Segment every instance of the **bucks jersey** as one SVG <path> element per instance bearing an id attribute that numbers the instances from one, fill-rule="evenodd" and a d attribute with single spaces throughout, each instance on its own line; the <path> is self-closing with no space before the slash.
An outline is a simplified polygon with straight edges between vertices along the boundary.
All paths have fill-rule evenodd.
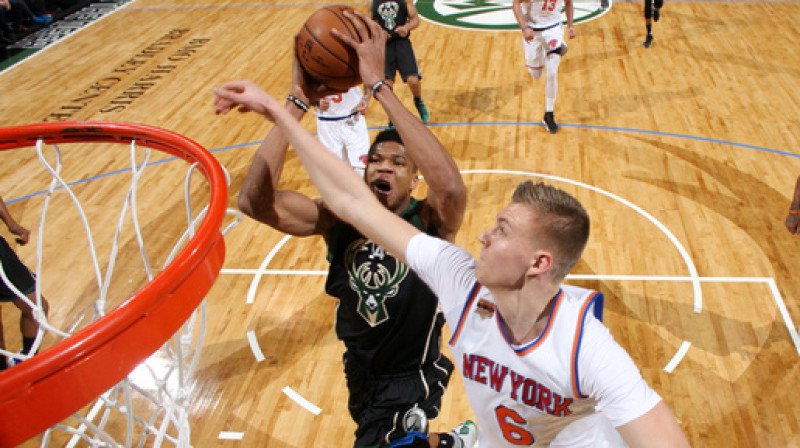
<path id="1" fill-rule="evenodd" d="M 418 370 L 422 365 L 431 363 L 439 359 L 442 318 L 438 310 L 438 301 L 428 286 L 406 265 L 387 253 L 379 246 L 367 239 L 346 223 L 338 221 L 330 232 L 328 258 L 330 266 L 325 288 L 328 294 L 338 298 L 335 327 L 337 335 L 345 344 L 349 359 L 354 359 L 365 369 L 377 375 L 391 374 Z M 422 231 L 437 235 L 436 228 L 424 228 L 420 215 L 423 203 L 412 198 L 410 206 L 399 215 Z"/>
<path id="2" fill-rule="evenodd" d="M 372 0 L 372 17 L 381 25 L 383 29 L 390 33 L 390 39 L 398 38 L 394 28 L 405 24 L 408 20 L 408 11 L 405 0 Z"/>

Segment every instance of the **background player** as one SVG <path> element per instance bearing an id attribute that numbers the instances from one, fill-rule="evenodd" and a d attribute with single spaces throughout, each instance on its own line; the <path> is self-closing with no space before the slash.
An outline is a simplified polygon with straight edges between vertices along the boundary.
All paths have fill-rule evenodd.
<path id="1" fill-rule="evenodd" d="M 564 31 L 561 21 L 561 12 L 563 8 L 567 18 L 567 29 L 570 40 L 577 35 L 573 25 L 574 10 L 572 0 L 513 0 L 512 9 L 515 17 L 522 31 L 524 52 L 526 67 L 534 80 L 540 79 L 543 69 L 546 73 L 545 96 L 545 111 L 543 122 L 546 128 L 551 133 L 558 132 L 558 126 L 554 118 L 554 109 L 558 88 L 558 82 L 557 78 L 560 59 L 567 53 L 567 46 L 563 40 Z"/>
<path id="2" fill-rule="evenodd" d="M 21 261 L 5 239 L 0 235 L 0 262 L 7 278 L 13 285 L 33 303 L 36 303 L 35 290 L 35 278 L 28 268 Z M 30 356 L 39 327 L 31 307 L 14 293 L 4 281 L 0 280 L 0 302 L 12 302 L 20 311 L 20 330 L 22 334 L 23 342 L 22 353 Z M 17 235 L 16 242 L 22 245 L 28 244 L 29 236 L 29 231 L 17 223 L 8 210 L 1 196 L 0 199 L 0 219 L 4 222 L 11 233 Z M 0 307 L 0 349 L 6 349 L 2 325 L 2 316 Z M 6 356 L 0 356 L 0 372 L 8 367 Z M 46 317 L 49 307 L 48 303 L 42 295 L 41 305 Z"/>
<path id="3" fill-rule="evenodd" d="M 602 323 L 591 314 L 600 293 L 560 284 L 581 256 L 589 234 L 589 217 L 579 202 L 562 191 L 548 185 L 525 182 L 518 187 L 510 203 L 498 214 L 496 225 L 481 235 L 481 258 L 476 262 L 469 253 L 449 242 L 428 236 L 387 210 L 347 166 L 330 154 L 276 100 L 251 83 L 233 82 L 216 89 L 218 112 L 223 113 L 235 108 L 256 111 L 275 122 L 287 136 L 329 208 L 401 260 L 405 260 L 435 291 L 454 333 L 450 343 L 474 411 L 481 426 L 480 446 L 533 445 L 568 447 L 625 446 L 619 436 L 631 447 L 686 447 L 690 446 L 669 408 L 644 381 L 627 353 L 616 343 Z M 394 98 L 389 87 L 380 85 L 378 75 L 362 67 L 372 55 L 373 48 L 337 33 L 344 41 L 358 50 L 362 63 L 361 75 L 366 84 L 376 86 L 376 98 L 382 101 Z M 354 21 L 362 40 L 375 33 Z"/>
<path id="4" fill-rule="evenodd" d="M 364 96 L 360 86 L 353 86 L 348 91 L 327 96 L 320 99 L 317 108 L 317 133 L 322 144 L 338 156 L 349 163 L 359 176 L 363 176 L 367 153 L 370 145 L 367 125 L 364 116 L 367 110 L 369 98 Z"/>
<path id="5" fill-rule="evenodd" d="M 427 435 L 427 420 L 438 415 L 442 398 L 454 365 L 440 351 L 443 318 L 438 309 L 438 301 L 428 287 L 402 263 L 336 217 L 321 200 L 315 200 L 295 191 L 277 190 L 288 144 L 283 130 L 276 126 L 269 133 L 257 151 L 240 191 L 239 206 L 245 214 L 282 232 L 297 236 L 321 235 L 327 243 L 330 266 L 325 292 L 338 298 L 335 327 L 337 335 L 345 344 L 344 366 L 349 394 L 349 411 L 357 425 L 355 447 L 383 447 L 387 446 L 471 448 L 477 436 L 474 423 L 467 421 L 452 432 Z M 364 180 L 383 207 L 425 231 L 447 240 L 453 240 L 461 224 L 466 203 L 466 189 L 454 162 L 436 137 L 391 94 L 382 96 L 380 102 L 397 128 L 379 133 L 369 151 Z M 292 98 L 283 107 L 285 113 L 297 119 L 303 115 L 306 105 L 317 100 L 318 87 L 304 74 L 297 60 L 293 64 Z M 373 59 L 360 61 L 361 69 L 382 79 L 386 35 L 376 23 L 367 19 L 375 33 L 371 48 L 376 51 Z M 224 93 L 253 83 L 228 83 L 216 94 L 217 112 L 224 113 L 231 109 Z M 412 198 L 411 193 L 418 183 L 417 167 L 425 177 L 429 193 L 423 201 Z"/>
<path id="6" fill-rule="evenodd" d="M 408 86 L 414 98 L 414 104 L 422 121 L 427 123 L 430 119 L 430 114 L 422 99 L 421 76 L 416 57 L 410 39 L 410 32 L 419 26 L 420 20 L 413 2 L 409 3 L 405 0 L 372 0 L 371 4 L 372 16 L 390 36 L 386 44 L 385 63 L 385 78 L 390 84 L 394 84 L 395 74 L 399 71 L 402 79 Z"/>
<path id="7" fill-rule="evenodd" d="M 644 0 L 644 15 L 646 23 L 646 30 L 647 32 L 645 41 L 641 44 L 644 48 L 650 48 L 653 42 L 652 27 L 652 21 L 658 22 L 660 18 L 660 10 L 663 5 L 663 0 Z"/>

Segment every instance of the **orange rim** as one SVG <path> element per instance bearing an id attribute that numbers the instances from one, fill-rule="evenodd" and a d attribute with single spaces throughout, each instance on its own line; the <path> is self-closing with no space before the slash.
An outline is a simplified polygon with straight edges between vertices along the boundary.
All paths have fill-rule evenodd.
<path id="1" fill-rule="evenodd" d="M 106 315 L 71 336 L 23 363 L 0 374 L 0 447 L 14 446 L 47 429 L 86 405 L 126 377 L 128 373 L 165 343 L 180 327 L 197 307 L 214 282 L 224 262 L 224 240 L 220 230 L 227 206 L 227 181 L 221 166 L 210 153 L 194 141 L 173 132 L 145 125 L 109 122 L 56 122 L 0 128 L 0 150 L 30 146 L 41 140 L 48 144 L 84 142 L 110 142 L 125 143 L 135 139 L 135 144 L 161 150 L 195 164 L 209 182 L 211 193 L 208 211 L 193 237 L 169 265 L 140 290 Z"/>

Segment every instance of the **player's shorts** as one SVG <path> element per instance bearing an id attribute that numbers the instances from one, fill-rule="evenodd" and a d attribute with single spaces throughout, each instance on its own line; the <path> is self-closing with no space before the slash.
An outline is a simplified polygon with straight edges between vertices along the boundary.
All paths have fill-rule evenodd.
<path id="1" fill-rule="evenodd" d="M 17 289 L 25 295 L 29 294 L 35 290 L 35 278 L 28 268 L 24 265 L 17 255 L 9 245 L 5 238 L 0 237 L 0 262 L 4 271 L 6 276 Z M 19 298 L 0 277 L 0 302 L 10 302 Z"/>
<path id="2" fill-rule="evenodd" d="M 318 138 L 323 145 L 343 160 L 349 163 L 354 170 L 363 173 L 366 163 L 366 159 L 370 144 L 368 129 L 364 118 L 361 114 L 357 113 L 351 116 L 334 119 L 322 117 L 317 117 L 317 126 Z"/>
<path id="3" fill-rule="evenodd" d="M 402 427 L 402 418 L 406 411 L 416 406 L 425 411 L 429 420 L 437 417 L 441 406 L 441 400 L 453 369 L 453 363 L 443 355 L 435 364 L 422 367 L 422 374 L 415 372 L 397 375 L 373 377 L 349 360 L 346 352 L 344 356 L 346 380 L 350 394 L 348 408 L 353 419 L 357 424 L 354 447 L 388 446 L 388 442 L 402 438 L 405 434 Z"/>
<path id="4" fill-rule="evenodd" d="M 545 58 L 548 52 L 558 49 L 564 42 L 563 38 L 564 34 L 564 29 L 563 24 L 559 23 L 555 26 L 539 31 L 534 30 L 534 38 L 528 41 L 523 38 L 523 45 L 526 64 L 530 68 L 540 68 L 544 66 Z"/>
<path id="5" fill-rule="evenodd" d="M 406 38 L 396 38 L 387 42 L 385 56 L 385 77 L 390 80 L 394 80 L 396 72 L 399 72 L 404 83 L 410 76 L 415 75 L 422 79 L 410 39 Z"/>

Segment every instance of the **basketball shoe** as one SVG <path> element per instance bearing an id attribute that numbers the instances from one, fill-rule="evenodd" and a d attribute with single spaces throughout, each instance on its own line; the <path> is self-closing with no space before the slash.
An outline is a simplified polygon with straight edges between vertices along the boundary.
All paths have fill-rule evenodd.
<path id="1" fill-rule="evenodd" d="M 654 8 L 653 13 L 653 21 L 658 22 L 660 18 L 660 8 Z"/>
<path id="2" fill-rule="evenodd" d="M 405 432 L 418 432 L 424 434 L 428 434 L 428 426 L 427 417 L 424 411 L 417 407 L 407 410 L 402 419 L 402 424 Z"/>
<path id="3" fill-rule="evenodd" d="M 425 123 L 429 122 L 430 116 L 429 112 L 421 98 L 415 98 L 414 103 L 418 111 L 420 118 Z"/>
<path id="4" fill-rule="evenodd" d="M 461 446 L 455 448 L 473 448 L 477 442 L 478 436 L 478 429 L 474 422 L 470 420 L 466 420 L 451 431 L 454 438 L 461 441 Z"/>
<path id="5" fill-rule="evenodd" d="M 543 117 L 543 122 L 548 132 L 553 133 L 558 132 L 559 127 L 556 123 L 554 119 L 554 114 L 551 110 L 551 112 L 545 112 L 544 119 Z"/>
<path id="6" fill-rule="evenodd" d="M 646 48 L 650 48 L 652 44 L 653 40 L 653 38 L 652 34 L 648 34 L 646 37 L 646 39 L 642 44 L 643 47 Z"/>

